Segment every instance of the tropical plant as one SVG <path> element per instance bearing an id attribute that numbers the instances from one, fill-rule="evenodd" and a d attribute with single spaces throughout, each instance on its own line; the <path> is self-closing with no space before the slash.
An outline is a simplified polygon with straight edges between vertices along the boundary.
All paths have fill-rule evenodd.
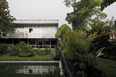
<path id="1" fill-rule="evenodd" d="M 91 42 L 95 36 L 95 34 L 93 34 L 87 37 L 86 33 L 85 33 L 81 31 L 75 32 L 77 31 L 72 32 L 74 31 L 68 31 L 65 37 L 66 39 L 65 46 L 63 50 L 63 53 L 70 57 L 74 58 L 78 53 L 83 55 L 83 54 L 87 53 L 90 47 L 91 43 Z"/>

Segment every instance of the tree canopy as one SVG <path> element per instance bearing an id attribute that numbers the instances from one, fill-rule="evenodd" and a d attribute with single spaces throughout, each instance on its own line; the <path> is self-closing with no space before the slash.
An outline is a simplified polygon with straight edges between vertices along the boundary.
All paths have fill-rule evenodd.
<path id="1" fill-rule="evenodd" d="M 67 31 L 72 29 L 66 24 L 64 24 L 60 26 L 57 31 L 55 35 L 55 36 L 59 38 L 63 38 Z"/>
<path id="2" fill-rule="evenodd" d="M 101 5 L 101 10 L 102 10 L 106 7 L 110 5 L 115 2 L 116 2 L 116 0 L 103 0 L 102 4 Z"/>
<path id="3" fill-rule="evenodd" d="M 116 2 L 116 0 L 101 0 L 102 2 L 101 6 L 101 10 L 102 10 L 113 3 Z M 80 1 L 78 0 L 64 0 L 65 5 L 68 6 L 73 4 L 74 3 Z M 93 1 L 94 1 L 95 0 L 93 0 Z"/>
<path id="4" fill-rule="evenodd" d="M 10 15 L 9 5 L 8 7 L 8 2 L 5 0 L 0 0 L 0 33 L 3 37 L 4 36 L 11 30 L 12 32 L 14 30 L 13 25 L 11 22 L 15 19 Z"/>
<path id="5" fill-rule="evenodd" d="M 101 0 L 88 0 L 90 1 L 86 0 L 81 0 L 79 1 L 74 3 L 72 6 L 74 10 L 73 12 L 69 13 L 67 13 L 67 15 L 66 19 L 68 22 L 68 23 L 72 24 L 74 30 L 75 29 L 82 29 L 86 26 L 88 26 L 86 24 L 88 21 L 92 16 L 93 15 L 97 13 L 100 5 L 101 4 Z"/>

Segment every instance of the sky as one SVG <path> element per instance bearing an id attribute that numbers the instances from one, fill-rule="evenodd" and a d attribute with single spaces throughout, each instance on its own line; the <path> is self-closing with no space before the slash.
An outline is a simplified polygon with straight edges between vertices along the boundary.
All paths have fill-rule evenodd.
<path id="1" fill-rule="evenodd" d="M 24 19 L 33 20 L 31 19 L 36 20 L 45 20 L 49 19 L 47 20 L 51 19 L 50 20 L 54 19 L 59 20 L 59 26 L 61 26 L 61 25 L 66 23 L 67 25 L 67 21 L 65 21 L 66 15 L 68 13 L 72 12 L 73 10 L 70 6 L 70 8 L 65 6 L 64 2 L 63 4 L 64 0 L 7 0 L 9 4 L 10 14 L 17 19 Z M 105 9 L 104 8 L 104 12 L 109 16 L 106 18 L 111 19 L 113 15 L 116 19 L 116 3 L 114 3 L 111 5 Z"/>

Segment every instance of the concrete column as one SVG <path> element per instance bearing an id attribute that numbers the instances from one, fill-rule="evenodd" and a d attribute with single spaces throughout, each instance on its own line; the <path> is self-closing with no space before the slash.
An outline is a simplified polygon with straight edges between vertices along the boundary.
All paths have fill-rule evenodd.
<path id="1" fill-rule="evenodd" d="M 51 47 L 51 41 L 49 43 L 50 45 L 50 49 Z"/>
<path id="2" fill-rule="evenodd" d="M 35 48 L 36 46 L 36 42 L 39 42 L 37 41 L 36 40 L 35 38 Z"/>
<path id="3" fill-rule="evenodd" d="M 14 39 L 12 39 L 12 44 L 14 44 Z"/>
<path id="4" fill-rule="evenodd" d="M 42 48 L 44 48 L 44 41 L 42 41 Z"/>
<path id="5" fill-rule="evenodd" d="M 29 47 L 29 39 L 27 39 L 27 44 Z"/>
<path id="6" fill-rule="evenodd" d="M 6 43 L 6 38 L 5 40 L 5 45 Z"/>

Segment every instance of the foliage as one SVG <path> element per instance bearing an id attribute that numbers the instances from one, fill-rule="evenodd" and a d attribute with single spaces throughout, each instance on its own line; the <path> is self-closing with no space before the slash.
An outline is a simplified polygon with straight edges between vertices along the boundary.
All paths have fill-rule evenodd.
<path id="1" fill-rule="evenodd" d="M 92 46 L 91 44 L 90 51 L 91 51 L 94 53 L 96 53 L 98 50 L 102 48 L 102 47 L 106 47 L 106 48 L 110 45 L 112 44 L 108 41 L 110 34 L 101 33 L 99 36 L 98 33 L 92 42 Z M 92 51 L 97 51 L 96 52 L 94 52 Z"/>
<path id="2" fill-rule="evenodd" d="M 100 77 L 100 76 L 103 72 L 99 69 L 98 69 L 95 56 L 94 56 L 91 54 L 86 54 L 82 55 L 78 54 L 75 58 L 71 59 L 67 59 L 68 66 L 69 66 L 71 71 L 73 75 L 73 77 Z"/>
<path id="3" fill-rule="evenodd" d="M 34 53 L 30 52 L 32 53 L 28 53 L 23 52 L 19 53 L 18 57 L 19 56 L 20 57 L 30 57 L 34 56 Z"/>
<path id="4" fill-rule="evenodd" d="M 88 35 L 92 33 L 96 33 L 96 36 L 92 43 L 94 44 L 92 45 L 91 46 L 90 52 L 91 50 L 92 52 L 95 51 L 96 51 L 103 47 L 107 47 L 106 48 L 110 45 L 111 45 L 110 41 L 109 43 L 110 35 L 113 33 L 111 32 L 115 30 L 114 26 L 115 27 L 114 23 L 114 19 L 113 18 L 110 20 L 105 20 L 107 21 L 103 20 L 106 18 L 106 14 L 104 13 L 98 13 L 95 18 L 90 20 L 89 25 L 91 27 L 89 31 L 88 29 Z M 95 53 L 97 52 L 93 52 Z"/>
<path id="5" fill-rule="evenodd" d="M 102 10 L 113 3 L 116 2 L 116 0 L 101 0 L 102 2 L 101 6 L 101 10 Z M 64 0 L 66 6 L 72 5 L 74 3 L 80 0 Z"/>
<path id="6" fill-rule="evenodd" d="M 95 15 L 96 12 L 97 14 L 99 7 L 100 9 L 101 0 L 88 0 L 90 1 L 84 0 L 79 0 L 79 1 L 74 3 L 72 6 L 74 10 L 73 12 L 69 13 L 67 13 L 66 21 L 67 19 L 68 23 L 71 23 L 73 27 L 73 29 L 78 29 L 76 30 L 80 29 L 83 30 L 87 25 L 88 20 L 94 15 Z"/>
<path id="7" fill-rule="evenodd" d="M 46 49 L 44 50 L 38 49 L 36 52 L 37 55 L 46 55 L 51 53 L 51 50 L 50 49 Z"/>
<path id="8" fill-rule="evenodd" d="M 106 14 L 101 12 L 102 13 L 97 14 L 95 18 L 90 20 L 90 22 L 88 23 L 90 27 L 91 28 L 89 32 L 93 33 L 96 32 L 98 33 L 96 34 L 100 34 L 104 32 L 105 33 L 110 33 L 116 29 L 115 26 L 115 21 L 113 16 L 111 20 L 103 20 L 106 19 L 107 15 Z"/>
<path id="9" fill-rule="evenodd" d="M 74 31 L 68 31 L 65 37 L 66 38 L 65 47 L 63 50 L 63 53 L 67 55 L 67 56 L 74 57 L 75 57 L 75 56 L 77 53 L 82 54 L 87 53 L 90 47 L 91 41 L 93 40 L 94 36 L 94 34 L 87 37 L 86 33 L 85 33 L 81 31 L 75 32 L 76 31 L 72 32 Z"/>
<path id="10" fill-rule="evenodd" d="M 89 23 L 88 23 L 90 27 L 91 28 L 89 32 L 93 33 L 96 32 L 98 33 L 96 34 L 99 34 L 103 32 L 104 31 L 108 33 L 110 32 L 110 26 L 108 22 L 109 21 L 104 21 L 105 18 L 106 20 L 107 15 L 104 13 L 99 11 L 101 10 L 99 9 L 98 13 L 94 14 L 97 15 L 92 19 L 90 19 Z M 108 28 L 108 29 L 107 30 L 107 28 Z"/>
<path id="11" fill-rule="evenodd" d="M 53 60 L 60 60 L 60 54 L 57 53 L 53 58 Z"/>
<path id="12" fill-rule="evenodd" d="M 0 54 L 4 54 L 3 53 L 7 52 L 8 46 L 7 44 L 0 44 Z"/>
<path id="13" fill-rule="evenodd" d="M 96 51 L 103 47 L 107 47 L 106 48 L 110 45 L 111 45 L 111 42 L 109 41 L 110 37 L 110 35 L 113 33 L 111 32 L 115 30 L 114 26 L 115 27 L 114 21 L 113 17 L 111 20 L 104 21 L 103 18 L 104 20 L 104 14 L 103 16 L 101 15 L 95 18 L 96 19 L 91 19 L 91 23 L 90 21 L 89 24 L 91 28 L 88 32 L 89 32 L 88 35 L 92 33 L 96 33 L 96 36 L 92 43 L 94 44 L 92 45 L 91 46 L 90 51 Z"/>
<path id="14" fill-rule="evenodd" d="M 99 57 L 101 58 L 113 60 L 116 60 L 116 56 L 114 55 L 104 54 Z"/>
<path id="15" fill-rule="evenodd" d="M 65 5 L 67 6 L 71 5 L 78 0 L 64 0 Z"/>
<path id="16" fill-rule="evenodd" d="M 74 31 L 68 31 L 66 35 L 65 36 L 66 40 L 65 42 L 65 46 L 63 50 L 63 52 L 66 57 L 68 65 L 70 68 L 71 72 L 72 72 L 74 77 L 91 77 L 91 76 L 95 77 L 99 77 L 98 75 L 100 72 L 100 74 L 102 73 L 98 68 L 96 63 L 95 56 L 91 55 L 93 54 L 88 54 L 89 49 L 92 41 L 95 37 L 96 34 L 94 34 L 87 36 L 87 34 L 81 31 L 76 31 L 78 32 Z M 89 73 L 88 71 L 89 69 Z"/>
<path id="17" fill-rule="evenodd" d="M 104 47 L 100 49 L 96 52 L 96 56 L 97 58 L 100 54 L 100 53 L 106 48 Z"/>
<path id="18" fill-rule="evenodd" d="M 55 35 L 55 36 L 59 38 L 63 38 L 68 30 L 72 30 L 71 29 L 67 24 L 64 24 L 60 26 L 57 31 Z"/>
<path id="19" fill-rule="evenodd" d="M 13 25 L 11 22 L 15 19 L 10 15 L 9 7 L 8 6 L 8 2 L 5 0 L 0 0 L 0 33 L 2 36 L 6 36 L 6 33 L 8 33 L 10 29 L 12 32 L 14 30 Z"/>
<path id="20" fill-rule="evenodd" d="M 34 56 L 33 52 L 32 51 L 32 47 L 28 46 L 29 45 L 25 44 L 25 41 L 24 43 L 23 41 L 19 43 L 14 46 L 13 49 L 14 53 L 10 54 L 13 55 L 11 56 L 16 55 L 25 57 L 29 57 Z"/>
<path id="21" fill-rule="evenodd" d="M 115 43 L 113 44 L 112 44 L 106 47 L 103 51 L 104 54 L 99 57 L 110 59 L 115 60 L 116 60 L 116 54 L 115 56 L 116 52 L 116 43 Z"/>
<path id="22" fill-rule="evenodd" d="M 114 68 L 110 68 L 109 66 L 113 66 L 116 67 L 116 61 L 113 61 L 109 59 L 104 59 L 100 58 L 100 60 L 99 58 L 97 63 L 100 69 L 105 73 L 107 77 L 116 77 L 116 72 L 114 71 L 115 70 L 115 67 L 114 70 L 112 69 Z M 104 62 L 104 63 L 103 64 L 103 62 Z M 108 63 L 108 64 L 107 65 L 107 63 Z"/>
<path id="23" fill-rule="evenodd" d="M 116 43 L 114 44 L 112 44 L 105 49 L 104 52 L 105 53 L 109 54 L 110 55 L 115 55 L 116 57 L 115 53 L 116 55 Z"/>
<path id="24" fill-rule="evenodd" d="M 102 4 L 101 5 L 101 10 L 102 10 L 113 3 L 116 2 L 116 0 L 103 0 Z"/>

